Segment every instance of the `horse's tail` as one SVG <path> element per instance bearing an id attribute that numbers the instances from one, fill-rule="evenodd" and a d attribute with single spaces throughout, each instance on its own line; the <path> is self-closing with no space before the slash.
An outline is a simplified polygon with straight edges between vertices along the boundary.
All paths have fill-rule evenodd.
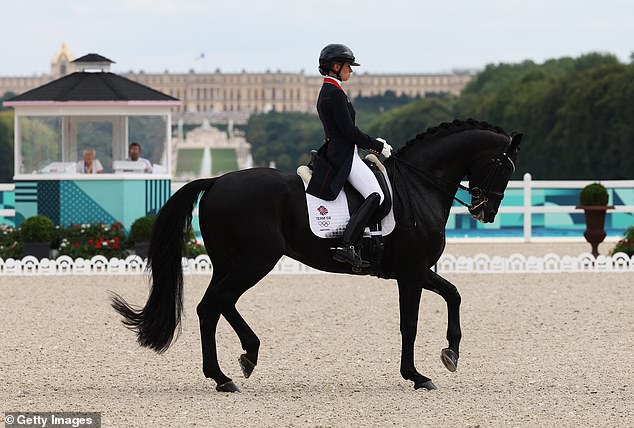
<path id="1" fill-rule="evenodd" d="M 182 256 L 192 218 L 192 211 L 200 193 L 210 188 L 216 179 L 198 179 L 187 184 L 170 197 L 159 213 L 153 229 L 148 252 L 148 269 L 152 273 L 151 291 L 144 308 L 131 307 L 121 296 L 113 293 L 111 306 L 124 318 L 123 323 L 130 329 L 136 332 L 139 345 L 153 349 L 160 354 L 166 351 L 172 343 L 176 329 L 179 329 L 176 336 L 180 333 L 180 324 L 183 302 Z"/>

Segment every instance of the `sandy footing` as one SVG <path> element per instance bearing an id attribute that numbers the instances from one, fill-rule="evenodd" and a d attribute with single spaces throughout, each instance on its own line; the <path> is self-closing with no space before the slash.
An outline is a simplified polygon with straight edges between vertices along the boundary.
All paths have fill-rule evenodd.
<path id="1" fill-rule="evenodd" d="M 423 293 L 415 358 L 419 371 L 433 379 L 439 390 L 431 392 L 417 391 L 399 375 L 400 342 L 397 289 L 393 281 L 337 275 L 269 276 L 244 295 L 237 306 L 262 340 L 259 363 L 250 379 L 243 379 L 237 360 L 241 352 L 239 341 L 224 319 L 220 322 L 218 336 L 220 365 L 242 389 L 241 394 L 222 394 L 202 375 L 199 333 L 195 309 L 210 280 L 204 276 L 186 276 L 184 326 L 179 340 L 162 356 L 139 347 L 109 305 L 108 290 L 113 290 L 135 304 L 144 304 L 148 288 L 142 276 L 0 277 L 0 341 L 0 411 L 100 411 L 106 427 L 238 426 L 243 427 L 435 427 L 439 426 L 478 427 L 617 427 L 634 426 L 634 365 L 631 361 L 634 338 L 634 275 L 628 273 L 572 274 L 446 275 L 462 292 L 462 343 L 458 372 L 449 373 L 440 362 L 440 350 L 445 347 L 446 309 L 443 299 L 429 292 Z M 447 250 L 455 255 L 472 255 L 454 245 Z M 535 248 L 531 251 L 548 253 L 551 248 Z"/>

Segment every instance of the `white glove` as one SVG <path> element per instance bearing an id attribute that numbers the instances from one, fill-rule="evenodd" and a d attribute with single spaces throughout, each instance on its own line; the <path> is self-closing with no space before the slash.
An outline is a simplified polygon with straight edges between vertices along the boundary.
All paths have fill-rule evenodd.
<path id="1" fill-rule="evenodd" d="M 383 143 L 383 147 L 381 153 L 386 159 L 390 157 L 393 149 L 392 148 L 384 139 L 378 138 L 377 137 L 377 141 L 379 141 Z"/>

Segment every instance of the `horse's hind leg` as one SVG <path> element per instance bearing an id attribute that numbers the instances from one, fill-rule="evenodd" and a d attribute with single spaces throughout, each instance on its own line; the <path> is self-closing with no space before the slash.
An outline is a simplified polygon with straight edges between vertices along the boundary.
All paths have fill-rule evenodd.
<path id="1" fill-rule="evenodd" d="M 459 356 L 459 346 L 461 339 L 461 332 L 459 312 L 460 309 L 461 297 L 456 287 L 451 283 L 434 272 L 430 270 L 427 276 L 423 287 L 440 295 L 447 302 L 448 318 L 447 334 L 448 348 L 441 350 L 441 359 L 446 368 L 452 372 L 456 370 Z"/>
<path id="2" fill-rule="evenodd" d="M 273 265 L 257 269 L 252 265 L 245 263 L 245 268 L 231 270 L 226 272 L 218 272 L 218 276 L 214 275 L 210 285 L 197 308 L 200 324 L 203 359 L 203 372 L 206 377 L 211 378 L 217 383 L 216 390 L 224 392 L 235 392 L 240 391 L 232 380 L 224 374 L 220 368 L 217 357 L 216 330 L 220 315 L 224 316 L 238 335 L 243 348 L 246 352 L 241 359 L 241 365 L 245 357 L 252 365 L 249 371 L 242 370 L 250 375 L 257 362 L 257 358 L 259 347 L 259 339 L 236 310 L 235 305 L 240 296 L 247 290 L 254 285 L 269 272 Z"/>
<path id="3" fill-rule="evenodd" d="M 245 378 L 249 378 L 257 364 L 260 340 L 250 327 L 242 317 L 235 306 L 225 310 L 222 314 L 237 334 L 240 340 L 242 349 L 246 352 L 240 356 L 239 361 L 241 367 Z"/>

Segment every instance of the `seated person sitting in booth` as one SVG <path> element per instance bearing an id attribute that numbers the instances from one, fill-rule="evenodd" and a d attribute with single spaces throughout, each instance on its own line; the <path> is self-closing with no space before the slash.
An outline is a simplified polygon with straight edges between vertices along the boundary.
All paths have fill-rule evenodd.
<path id="1" fill-rule="evenodd" d="M 93 149 L 87 149 L 83 151 L 83 160 L 78 161 L 76 164 L 76 172 L 84 174 L 100 174 L 104 172 L 103 167 L 99 160 L 95 158 L 97 152 Z"/>
<path id="2" fill-rule="evenodd" d="M 144 166 L 143 171 L 145 173 L 152 173 L 152 166 L 151 162 L 147 159 L 141 157 L 141 148 L 140 144 L 136 142 L 132 142 L 129 146 L 129 156 L 128 161 L 137 162 L 141 163 Z"/>

